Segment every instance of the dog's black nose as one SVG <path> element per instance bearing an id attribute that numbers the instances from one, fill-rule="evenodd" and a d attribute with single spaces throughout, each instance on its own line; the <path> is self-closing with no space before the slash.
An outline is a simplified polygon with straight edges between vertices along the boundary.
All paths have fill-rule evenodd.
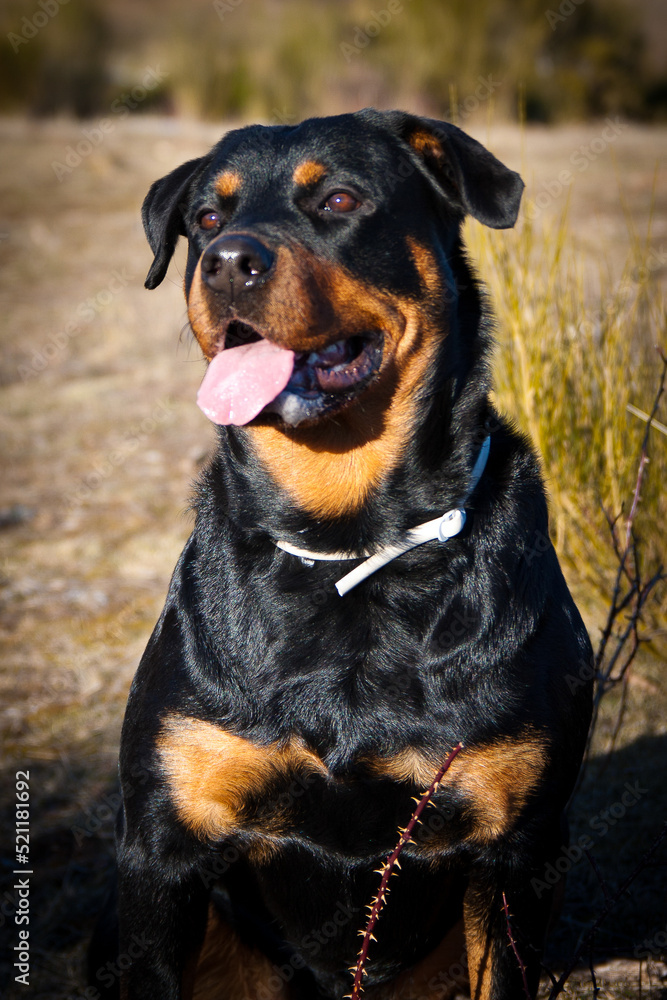
<path id="1" fill-rule="evenodd" d="M 201 263 L 202 279 L 213 292 L 236 291 L 253 288 L 267 273 L 271 268 L 275 259 L 273 252 L 255 237 L 242 234 L 236 234 L 221 237 L 213 241 L 205 251 Z"/>

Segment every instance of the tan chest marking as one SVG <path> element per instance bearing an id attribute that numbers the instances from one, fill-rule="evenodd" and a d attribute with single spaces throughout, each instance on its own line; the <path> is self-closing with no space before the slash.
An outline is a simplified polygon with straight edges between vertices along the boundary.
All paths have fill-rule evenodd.
<path id="1" fill-rule="evenodd" d="M 241 814 L 249 796 L 256 796 L 273 783 L 283 781 L 299 773 L 329 773 L 318 757 L 295 740 L 285 745 L 272 744 L 260 745 L 231 733 L 213 724 L 188 717 L 172 715 L 165 719 L 157 747 L 162 772 L 181 822 L 201 839 L 218 839 L 238 829 L 241 823 Z"/>
<path id="2" fill-rule="evenodd" d="M 415 427 L 419 391 L 434 360 L 442 333 L 414 302 L 380 294 L 342 271 L 334 277 L 328 276 L 331 304 L 342 332 L 367 329 L 383 329 L 385 333 L 385 360 L 378 380 L 342 413 L 311 428 L 293 430 L 264 425 L 247 428 L 259 458 L 275 480 L 300 507 L 319 517 L 336 517 L 359 511 L 371 492 L 398 466 Z"/>
<path id="3" fill-rule="evenodd" d="M 385 338 L 384 357 L 378 379 L 342 412 L 311 427 L 279 428 L 271 423 L 250 424 L 246 430 L 260 460 L 275 481 L 297 505 L 318 517 L 337 517 L 360 510 L 370 493 L 396 468 L 414 431 L 420 391 L 444 335 L 442 280 L 432 251 L 408 238 L 408 245 L 424 289 L 419 299 L 398 296 L 375 288 L 340 267 L 317 259 L 299 247 L 281 247 L 277 252 L 276 273 L 259 302 L 253 320 L 267 340 L 295 350 L 317 350 L 339 339 L 371 330 L 383 330 Z M 220 304 L 202 282 L 199 262 L 194 275 L 188 299 L 188 314 L 192 328 L 205 356 L 210 360 L 219 351 L 223 316 L 219 315 Z M 305 180 L 313 177 L 318 164 L 307 162 L 296 169 Z"/>
<path id="4" fill-rule="evenodd" d="M 397 355 L 386 368 L 377 384 L 366 390 L 359 402 L 333 420 L 305 432 L 280 429 L 272 426 L 261 426 L 249 428 L 257 454 L 274 479 L 300 507 L 319 517 L 329 518 L 359 511 L 369 495 L 399 464 L 414 427 L 414 418 L 418 389 L 432 360 L 432 352 L 422 348 L 423 331 L 415 323 L 409 322 Z"/>
<path id="5" fill-rule="evenodd" d="M 501 738 L 485 745 L 466 747 L 453 761 L 442 783 L 441 787 L 463 792 L 470 801 L 475 820 L 473 839 L 483 843 L 491 842 L 511 829 L 523 810 L 530 795 L 541 782 L 547 760 L 546 743 L 538 732 L 528 727 L 516 738 Z M 426 789 L 432 781 L 438 768 L 437 762 L 416 750 L 406 750 L 392 758 L 380 758 L 373 762 L 373 771 L 401 781 L 411 782 Z"/>

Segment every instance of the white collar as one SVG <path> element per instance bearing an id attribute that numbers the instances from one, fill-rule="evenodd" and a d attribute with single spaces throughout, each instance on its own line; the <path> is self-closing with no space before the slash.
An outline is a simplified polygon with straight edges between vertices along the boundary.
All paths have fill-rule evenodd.
<path id="1" fill-rule="evenodd" d="M 325 553 L 300 549 L 281 539 L 275 543 L 278 548 L 302 559 L 310 561 L 328 560 L 337 561 L 365 558 L 363 562 L 335 583 L 335 587 L 341 597 L 383 566 L 407 551 L 426 542 L 437 539 L 442 542 L 460 533 L 464 526 L 466 519 L 465 505 L 480 480 L 486 465 L 490 449 L 491 438 L 487 436 L 482 445 L 471 475 L 468 491 L 460 507 L 450 510 L 443 515 L 409 530 L 402 541 L 385 546 L 375 553 L 364 552 L 360 553 L 339 552 Z"/>

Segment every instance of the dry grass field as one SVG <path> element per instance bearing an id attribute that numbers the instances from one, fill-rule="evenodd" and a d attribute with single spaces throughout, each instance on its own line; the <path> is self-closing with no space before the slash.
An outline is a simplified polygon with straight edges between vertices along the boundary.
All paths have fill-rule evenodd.
<path id="1" fill-rule="evenodd" d="M 221 127 L 167 118 L 127 116 L 68 172 L 55 167 L 84 138 L 80 122 L 1 120 L 0 224 L 1 408 L 3 471 L 0 487 L 0 569 L 1 629 L 0 704 L 3 877 L 0 930 L 11 950 L 16 942 L 13 909 L 14 775 L 29 769 L 31 801 L 31 986 L 15 985 L 10 960 L 0 971 L 9 998 L 83 998 L 83 950 L 111 868 L 117 744 L 129 683 L 164 598 L 170 574 L 191 523 L 187 508 L 191 481 L 212 446 L 213 429 L 193 403 L 204 367 L 187 327 L 181 288 L 182 252 L 161 289 L 149 294 L 142 285 L 151 257 L 140 226 L 139 206 L 150 183 L 182 161 L 203 152 L 221 133 Z M 650 341 L 665 341 L 664 291 L 667 277 L 667 129 L 602 123 L 546 129 L 497 125 L 474 133 L 528 181 L 524 218 L 516 234 L 487 234 L 469 225 L 469 240 L 498 312 L 498 399 L 540 442 L 554 507 L 554 529 L 569 581 L 596 641 L 615 568 L 595 501 L 599 495 L 616 512 L 630 500 L 643 424 L 625 412 L 626 401 L 650 410 L 660 366 L 651 364 Z M 645 616 L 647 637 L 627 685 L 624 720 L 612 754 L 608 753 L 621 695 L 609 694 L 597 729 L 593 760 L 573 808 L 573 835 L 590 834 L 604 887 L 584 857 L 572 863 L 563 917 L 552 939 L 549 963 L 562 969 L 582 934 L 640 859 L 667 816 L 667 697 L 663 681 L 665 587 Z M 597 933 L 594 950 L 600 998 L 667 997 L 667 846 L 665 842 Z M 660 558 L 667 438 L 656 431 L 638 528 L 649 570 Z M 595 996 L 585 967 L 573 977 L 568 996 Z M 596 424 L 590 438 L 577 437 L 579 420 Z M 587 397 L 588 387 L 603 394 L 598 410 Z M 628 784 L 636 791 L 631 805 L 622 799 Z M 567 207 L 569 230 L 557 230 Z M 664 400 L 657 418 L 667 423 Z"/>

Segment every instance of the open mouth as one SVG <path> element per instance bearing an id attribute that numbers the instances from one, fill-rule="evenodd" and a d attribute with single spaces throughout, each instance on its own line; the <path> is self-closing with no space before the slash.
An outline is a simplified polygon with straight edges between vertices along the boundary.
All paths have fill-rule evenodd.
<path id="1" fill-rule="evenodd" d="M 318 351 L 295 351 L 293 372 L 285 391 L 295 392 L 302 396 L 329 393 L 344 392 L 367 378 L 376 368 L 373 347 L 377 337 L 359 335 L 341 339 Z M 239 320 L 232 320 L 228 324 L 224 339 L 224 351 L 238 346 L 261 342 L 264 338 L 252 325 Z"/>
<path id="2" fill-rule="evenodd" d="M 239 320 L 231 320 L 228 324 L 224 336 L 224 348 L 225 350 L 262 340 L 261 334 L 251 325 Z"/>
<path id="3" fill-rule="evenodd" d="M 341 339 L 317 351 L 309 352 L 305 351 L 295 352 L 292 374 L 283 391 L 265 407 L 265 413 L 276 413 L 287 423 L 293 426 L 314 420 L 327 413 L 337 410 L 361 392 L 372 380 L 380 365 L 382 358 L 383 336 L 379 333 L 369 333 Z"/>
<path id="4" fill-rule="evenodd" d="M 337 393 L 344 392 L 367 380 L 377 367 L 376 345 L 369 337 L 353 336 L 348 339 L 342 339 L 316 352 L 295 352 L 293 373 L 286 390 L 298 393 L 302 395 L 325 393 Z"/>
<path id="5" fill-rule="evenodd" d="M 291 427 L 310 422 L 345 405 L 370 383 L 381 364 L 384 338 L 380 331 L 365 332 L 340 339 L 317 351 L 293 351 L 282 348 L 263 337 L 251 324 L 235 319 L 228 323 L 224 338 L 224 347 L 212 360 L 198 395 L 198 405 L 210 419 L 219 424 L 245 424 L 261 414 L 275 414 Z"/>

